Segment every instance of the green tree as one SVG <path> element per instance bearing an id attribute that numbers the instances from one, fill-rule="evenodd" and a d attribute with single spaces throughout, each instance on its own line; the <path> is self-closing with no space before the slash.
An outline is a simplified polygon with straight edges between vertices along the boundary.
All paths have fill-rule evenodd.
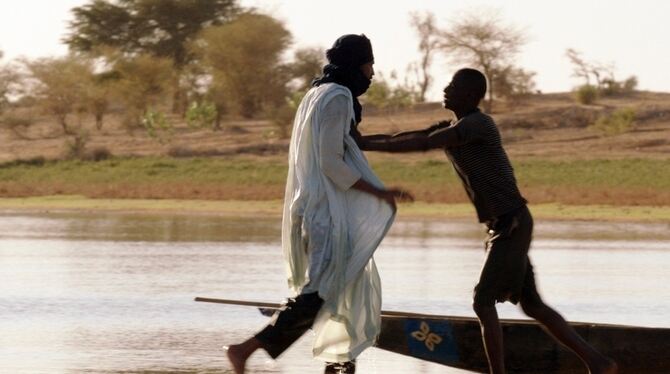
<path id="1" fill-rule="evenodd" d="M 520 102 L 525 97 L 533 93 L 535 86 L 534 77 L 535 73 L 524 70 L 524 69 L 512 66 L 507 66 L 500 71 L 496 71 L 493 75 L 493 84 L 496 88 L 498 95 L 506 98 L 516 103 Z"/>
<path id="2" fill-rule="evenodd" d="M 514 64 L 517 56 L 526 41 L 526 36 L 522 30 L 512 25 L 506 25 L 495 12 L 479 12 L 475 13 L 467 13 L 452 20 L 447 28 L 440 31 L 440 50 L 455 63 L 471 65 L 481 69 L 488 79 L 488 98 L 484 105 L 490 112 L 494 97 L 498 94 L 496 82 L 500 81 L 500 74 L 511 69 L 517 69 Z"/>
<path id="3" fill-rule="evenodd" d="M 161 106 L 166 95 L 170 93 L 172 76 L 174 72 L 170 59 L 144 54 L 137 55 L 130 57 L 124 56 L 120 54 L 110 58 L 113 62 L 113 69 L 109 74 L 115 77 L 112 89 L 114 95 L 124 106 L 126 116 L 124 122 L 130 130 L 143 124 L 143 119 L 150 111 L 156 118 L 157 108 Z"/>
<path id="4" fill-rule="evenodd" d="M 69 32 L 63 40 L 75 52 L 95 53 L 101 47 L 114 47 L 129 55 L 146 54 L 171 60 L 177 73 L 173 78 L 173 111 L 182 110 L 185 103 L 185 94 L 181 88 L 181 71 L 193 58 L 187 46 L 203 28 L 226 23 L 239 9 L 234 0 L 94 0 L 87 4 L 72 9 L 73 19 L 69 25 Z"/>
<path id="5" fill-rule="evenodd" d="M 387 79 L 380 72 L 373 82 L 363 98 L 365 103 L 379 109 L 389 111 L 393 111 L 411 106 L 416 100 L 417 94 L 406 84 L 397 84 L 395 72 L 391 74 L 391 80 Z"/>
<path id="6" fill-rule="evenodd" d="M 278 128 L 278 134 L 280 138 L 286 138 L 290 136 L 290 130 L 298 107 L 302 99 L 306 93 L 312 86 L 312 81 L 322 74 L 322 69 L 326 62 L 325 51 L 321 48 L 314 47 L 295 50 L 293 61 L 284 66 L 277 68 L 280 72 L 279 76 L 286 73 L 286 78 L 289 82 L 290 88 L 282 103 L 277 103 L 271 106 L 266 110 L 266 114 Z"/>
<path id="7" fill-rule="evenodd" d="M 87 80 L 85 88 L 85 102 L 86 110 L 94 117 L 95 125 L 98 130 L 102 129 L 104 118 L 109 109 L 114 84 L 117 77 L 111 74 L 100 73 L 102 74 L 94 74 Z"/>
<path id="8" fill-rule="evenodd" d="M 60 58 L 43 58 L 35 60 L 22 60 L 29 73 L 29 92 L 37 100 L 37 104 L 46 112 L 56 117 L 58 123 L 66 134 L 71 134 L 68 116 L 83 109 L 86 97 L 86 83 L 93 74 L 93 66 L 90 60 L 77 56 L 72 55 Z"/>
<path id="9" fill-rule="evenodd" d="M 282 105 L 287 95 L 287 84 L 289 77 L 286 66 L 281 64 L 281 56 L 291 42 L 291 34 L 281 22 L 269 16 L 250 12 L 241 15 L 236 19 L 224 25 L 213 27 L 203 30 L 201 38 L 194 46 L 194 51 L 201 56 L 201 60 L 212 80 L 212 85 L 217 91 L 217 98 L 226 98 L 225 106 L 246 118 L 250 118 L 269 107 Z"/>
<path id="10" fill-rule="evenodd" d="M 291 78 L 297 81 L 297 86 L 295 91 L 300 92 L 305 91 L 311 87 L 311 84 L 314 79 L 321 75 L 322 69 L 326 62 L 325 55 L 325 51 L 321 48 L 315 47 L 317 48 L 304 48 L 296 50 L 293 60 L 288 66 Z"/>

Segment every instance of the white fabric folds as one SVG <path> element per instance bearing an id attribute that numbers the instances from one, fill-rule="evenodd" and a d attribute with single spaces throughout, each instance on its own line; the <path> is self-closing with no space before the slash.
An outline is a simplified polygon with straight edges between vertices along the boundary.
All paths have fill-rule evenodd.
<path id="1" fill-rule="evenodd" d="M 349 134 L 349 127 L 354 115 L 350 90 L 332 82 L 311 89 L 306 95 L 296 113 L 289 152 L 289 166 L 285 196 L 282 232 L 282 246 L 285 257 L 289 286 L 296 293 L 302 292 L 305 287 L 318 292 L 324 303 L 313 326 L 316 337 L 313 349 L 315 358 L 331 362 L 341 362 L 353 359 L 375 342 L 381 327 L 381 283 L 373 258 L 374 252 L 392 224 L 395 213 L 389 204 L 371 195 L 352 188 L 342 189 L 323 173 L 319 162 L 320 156 L 319 136 L 324 122 L 321 116 L 326 105 L 335 97 L 343 96 L 347 98 L 349 115 L 344 130 L 344 162 L 359 173 L 364 180 L 381 188 L 382 184 L 371 169 L 366 158 Z M 309 279 L 310 247 L 316 244 L 327 254 L 322 257 L 318 279 Z"/>

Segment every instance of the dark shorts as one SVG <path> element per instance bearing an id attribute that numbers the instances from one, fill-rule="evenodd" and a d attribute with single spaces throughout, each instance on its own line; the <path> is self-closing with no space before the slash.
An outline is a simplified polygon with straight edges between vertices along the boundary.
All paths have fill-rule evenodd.
<path id="1" fill-rule="evenodd" d="M 488 237 L 486 241 L 486 259 L 477 285 L 474 292 L 474 305 L 491 306 L 498 302 L 510 301 L 515 304 L 525 299 L 531 301 L 540 300 L 536 287 L 534 272 L 528 256 L 533 230 L 533 219 L 527 207 L 523 206 L 510 213 L 503 215 L 496 220 L 487 224 L 488 229 Z"/>

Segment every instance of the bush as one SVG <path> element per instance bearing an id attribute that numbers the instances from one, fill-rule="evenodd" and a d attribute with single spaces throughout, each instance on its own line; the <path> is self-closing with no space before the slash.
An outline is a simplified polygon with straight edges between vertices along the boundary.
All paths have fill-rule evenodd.
<path id="1" fill-rule="evenodd" d="M 601 85 L 600 93 L 603 97 L 610 96 L 619 95 L 622 91 L 622 83 L 611 79 L 604 79 Z"/>
<path id="2" fill-rule="evenodd" d="M 185 146 L 172 146 L 168 149 L 167 154 L 168 156 L 176 158 L 185 158 L 194 157 L 198 155 L 198 152 L 189 147 Z"/>
<path id="3" fill-rule="evenodd" d="M 622 83 L 623 87 L 622 88 L 624 93 L 629 93 L 634 91 L 637 89 L 638 81 L 638 80 L 636 76 L 632 76 L 628 78 Z"/>
<path id="4" fill-rule="evenodd" d="M 96 147 L 87 154 L 87 158 L 93 161 L 101 161 L 109 159 L 112 157 L 112 154 L 107 148 L 103 147 Z"/>
<path id="5" fill-rule="evenodd" d="M 0 126 L 4 127 L 11 131 L 16 137 L 23 139 L 28 139 L 22 132 L 28 129 L 35 121 L 33 117 L 28 113 L 23 113 L 21 114 L 12 112 L 8 112 L 3 115 L 0 115 Z"/>
<path id="6" fill-rule="evenodd" d="M 617 135 L 631 131 L 634 126 L 634 122 L 636 114 L 634 110 L 630 108 L 624 108 L 615 111 L 611 115 L 602 116 L 598 118 L 592 127 L 607 136 Z"/>
<path id="7" fill-rule="evenodd" d="M 189 107 L 186 113 L 186 122 L 190 128 L 200 128 L 209 127 L 213 129 L 215 128 L 215 123 L 218 113 L 214 104 L 207 102 L 197 103 L 199 102 L 193 102 Z"/>
<path id="8" fill-rule="evenodd" d="M 37 166 L 37 167 L 45 165 L 47 160 L 42 156 L 38 156 L 27 159 L 19 159 L 4 163 L 0 163 L 0 168 L 9 168 L 13 167 L 26 165 L 27 166 Z"/>
<path id="9" fill-rule="evenodd" d="M 85 159 L 86 154 L 85 153 L 86 145 L 89 139 L 88 133 L 84 131 L 80 131 L 74 135 L 72 140 L 65 141 L 66 151 L 65 157 L 68 159 Z"/>
<path id="10" fill-rule="evenodd" d="M 269 108 L 267 111 L 268 116 L 274 125 L 276 125 L 279 132 L 279 137 L 283 139 L 290 137 L 290 133 L 297 110 L 301 102 L 307 91 L 296 91 L 285 98 L 284 103 L 278 106 Z"/>
<path id="11" fill-rule="evenodd" d="M 148 135 L 153 139 L 157 141 L 161 144 L 170 143 L 174 130 L 173 125 L 165 115 L 163 112 L 151 109 L 146 111 L 141 121 L 142 126 L 144 127 Z"/>
<path id="12" fill-rule="evenodd" d="M 283 139 L 290 137 L 290 132 L 296 112 L 295 108 L 288 104 L 277 107 L 274 108 L 268 113 L 271 118 L 273 124 L 277 126 L 278 132 L 278 136 Z"/>
<path id="13" fill-rule="evenodd" d="M 603 80 L 600 88 L 600 92 L 602 96 L 612 96 L 624 94 L 629 94 L 635 91 L 637 87 L 638 81 L 635 76 L 632 76 L 623 81 L 617 81 L 613 79 L 607 79 Z"/>
<path id="14" fill-rule="evenodd" d="M 593 104 L 597 100 L 599 95 L 598 90 L 595 86 L 586 84 L 577 88 L 575 93 L 577 102 L 584 105 L 588 105 Z"/>
<path id="15" fill-rule="evenodd" d="M 393 111 L 409 107 L 414 105 L 416 93 L 409 88 L 402 86 L 391 87 L 391 85 L 381 77 L 380 79 L 373 82 L 366 93 L 364 101 L 366 105 L 369 105 L 377 109 Z"/>

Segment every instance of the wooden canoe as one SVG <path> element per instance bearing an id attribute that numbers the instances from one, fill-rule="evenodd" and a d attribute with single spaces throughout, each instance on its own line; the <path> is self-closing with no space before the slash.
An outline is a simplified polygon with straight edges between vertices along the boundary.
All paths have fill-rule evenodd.
<path id="1" fill-rule="evenodd" d="M 480 333 L 479 323 L 475 318 L 465 317 L 382 311 L 382 330 L 375 347 L 388 351 L 456 368 L 487 374 L 488 368 Z M 670 374 L 670 328 L 657 328 L 604 324 L 570 322 L 578 333 L 599 351 L 612 358 L 619 364 L 620 374 Z M 575 355 L 555 342 L 537 323 L 531 321 L 506 319 L 501 320 L 505 342 L 505 352 L 506 366 L 509 373 L 547 374 L 587 373 L 585 366 Z M 258 307 L 265 315 L 271 315 L 281 304 L 196 297 L 196 301 Z"/>

